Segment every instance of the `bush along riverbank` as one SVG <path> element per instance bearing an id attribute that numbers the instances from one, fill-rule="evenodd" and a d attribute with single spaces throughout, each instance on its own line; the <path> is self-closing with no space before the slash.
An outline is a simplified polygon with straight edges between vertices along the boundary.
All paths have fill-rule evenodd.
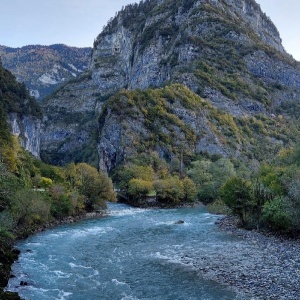
<path id="1" fill-rule="evenodd" d="M 208 157 L 204 155 L 196 157 L 189 165 L 184 165 L 184 160 L 178 162 L 172 161 L 168 163 L 155 152 L 129 158 L 115 169 L 112 174 L 120 199 L 134 206 L 143 207 L 174 207 L 200 201 L 209 207 L 212 212 L 232 213 L 239 218 L 241 226 L 247 229 L 261 228 L 284 234 L 297 234 L 300 230 L 300 145 L 293 148 L 283 149 L 271 160 L 260 165 L 257 161 L 255 167 L 233 158 Z"/>

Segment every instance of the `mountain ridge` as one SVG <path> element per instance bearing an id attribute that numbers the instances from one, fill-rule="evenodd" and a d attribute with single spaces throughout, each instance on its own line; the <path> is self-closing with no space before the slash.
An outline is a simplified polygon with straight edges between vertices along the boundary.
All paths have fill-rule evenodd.
<path id="1" fill-rule="evenodd" d="M 70 47 L 63 44 L 55 44 L 50 46 L 38 45 L 29 45 L 17 48 L 15 48 L 4 46 L 0 46 L 0 58 L 1 56 L 3 66 L 16 75 L 18 81 L 25 83 L 27 87 L 31 90 L 31 94 L 37 99 L 41 99 L 53 92 L 59 85 L 68 80 L 76 77 L 87 69 L 91 51 L 91 48 L 85 47 L 87 48 Z"/>

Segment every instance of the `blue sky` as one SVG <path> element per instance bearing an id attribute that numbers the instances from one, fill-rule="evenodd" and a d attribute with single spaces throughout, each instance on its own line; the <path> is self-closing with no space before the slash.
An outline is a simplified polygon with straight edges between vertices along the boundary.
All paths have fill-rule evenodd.
<path id="1" fill-rule="evenodd" d="M 84 47 L 85 46 L 92 46 L 94 40 L 108 20 L 124 5 L 134 2 L 134 0 L 0 0 L 0 44 L 13 47 L 19 47 L 31 44 L 39 44 L 48 45 L 56 43 L 63 43 L 72 46 Z M 256 0 L 261 6 L 263 11 L 271 18 L 277 27 L 283 40 L 283 44 L 287 51 L 300 61 L 300 36 L 298 32 L 300 27 L 300 20 L 299 16 L 300 8 L 300 0 Z"/>

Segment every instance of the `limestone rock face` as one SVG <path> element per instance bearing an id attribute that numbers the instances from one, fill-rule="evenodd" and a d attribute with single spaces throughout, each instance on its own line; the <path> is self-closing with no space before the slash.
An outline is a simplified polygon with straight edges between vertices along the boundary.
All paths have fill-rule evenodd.
<path id="1" fill-rule="evenodd" d="M 134 89 L 139 88 L 157 87 L 171 80 L 187 84 L 192 90 L 196 91 L 198 87 L 197 81 L 192 72 L 196 61 L 203 58 L 208 47 L 205 47 L 205 40 L 211 40 L 219 36 L 228 42 L 233 40 L 237 43 L 241 43 L 253 46 L 255 42 L 252 38 L 243 33 L 248 25 L 253 35 L 262 42 L 285 54 L 278 31 L 272 22 L 261 10 L 258 4 L 254 0 L 198 1 L 190 1 L 185 5 L 165 0 L 166 1 L 150 1 L 149 6 L 141 4 L 138 9 L 134 6 L 128 6 L 113 19 L 98 37 L 95 43 L 90 68 L 93 72 L 93 79 L 97 83 L 102 94 L 110 94 L 122 88 Z M 224 17 L 227 17 L 241 26 L 243 30 L 225 22 Z M 220 40 L 215 42 L 225 42 Z"/>
<path id="2" fill-rule="evenodd" d="M 279 61 L 275 64 L 273 59 L 268 56 L 265 52 L 261 51 L 257 51 L 249 55 L 244 58 L 248 70 L 256 76 L 271 83 L 279 83 L 287 87 L 292 88 L 300 89 L 300 82 L 299 69 L 289 65 L 281 61 Z"/>
<path id="3" fill-rule="evenodd" d="M 1 141 L 8 131 L 12 134 L 18 137 L 19 142 L 24 149 L 28 151 L 33 155 L 38 158 L 40 157 L 40 134 L 42 114 L 40 107 L 34 98 L 29 95 L 29 92 L 24 84 L 17 82 L 14 75 L 8 70 L 3 67 L 0 60 L 0 98 L 1 132 Z M 2 150 L 7 146 L 12 147 L 12 144 L 5 139 L 5 144 L 1 143 L 2 147 L 0 153 L 2 155 Z"/>
<path id="4" fill-rule="evenodd" d="M 178 96 L 178 108 L 175 103 L 170 104 L 169 112 L 174 117 L 165 119 L 168 125 L 158 123 L 150 128 L 145 122 L 147 115 L 147 107 L 134 107 L 140 103 L 128 98 L 133 104 L 129 108 L 122 112 L 112 108 L 114 96 L 121 91 L 153 90 L 176 83 L 184 85 L 193 93 L 199 96 L 218 111 L 228 114 L 231 118 L 241 120 L 255 118 L 260 115 L 270 118 L 285 103 L 300 100 L 300 65 L 283 49 L 280 36 L 274 24 L 261 10 L 259 5 L 253 0 L 150 0 L 127 6 L 117 13 L 95 40 L 88 71 L 63 87 L 49 98 L 42 102 L 45 114 L 41 146 L 42 150 L 42 157 L 47 157 L 49 162 L 62 163 L 72 160 L 87 160 L 88 156 L 95 156 L 97 151 L 100 169 L 110 170 L 128 157 L 141 152 L 141 137 L 152 145 L 144 151 L 155 150 L 162 157 L 167 157 L 171 160 L 178 154 L 170 145 L 178 148 L 177 141 L 184 145 L 185 133 L 171 124 L 170 120 L 178 119 L 193 130 L 195 137 L 193 143 L 185 142 L 190 152 L 194 154 L 206 152 L 211 155 L 238 156 L 242 152 L 239 137 L 228 144 L 223 134 L 229 128 L 215 128 L 218 123 L 216 114 L 211 114 L 209 118 L 192 108 L 187 109 L 181 105 L 184 97 Z M 172 136 L 173 143 L 152 143 L 155 130 L 159 131 L 161 136 Z M 138 116 L 132 119 L 131 114 Z M 155 126 L 162 126 L 158 130 Z"/>
<path id="5" fill-rule="evenodd" d="M 41 119 L 33 116 L 27 115 L 23 115 L 21 116 L 15 113 L 10 113 L 8 116 L 8 122 L 11 128 L 11 133 L 19 138 L 20 143 L 23 148 L 28 151 L 33 155 L 38 158 L 40 158 L 40 137 L 41 123 Z"/>

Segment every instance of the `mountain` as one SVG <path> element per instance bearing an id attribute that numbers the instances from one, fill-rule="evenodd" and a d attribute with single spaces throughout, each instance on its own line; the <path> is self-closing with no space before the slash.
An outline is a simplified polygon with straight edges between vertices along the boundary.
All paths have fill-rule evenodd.
<path id="1" fill-rule="evenodd" d="M 52 92 L 61 84 L 72 78 L 76 78 L 81 73 L 87 70 L 89 59 L 90 61 L 91 48 L 79 48 L 71 47 L 61 44 L 56 44 L 49 46 L 33 45 L 25 46 L 21 48 L 13 48 L 4 46 L 0 46 L 0 55 L 4 67 L 11 71 L 16 77 L 19 82 L 24 82 L 31 91 L 31 94 L 37 99 L 41 99 Z"/>
<path id="2" fill-rule="evenodd" d="M 170 163 L 184 155 L 186 164 L 196 155 L 201 154 L 240 158 L 245 161 L 263 160 L 277 152 L 281 147 L 294 142 L 298 134 L 298 124 L 291 119 L 300 111 L 298 105 L 300 97 L 300 65 L 283 48 L 278 30 L 254 0 L 171 0 L 147 0 L 126 7 L 116 14 L 95 40 L 91 61 L 87 72 L 64 86 L 42 102 L 45 113 L 41 146 L 42 158 L 49 162 L 63 164 L 71 160 L 82 160 L 99 164 L 100 169 L 110 171 L 123 161 L 140 153 L 155 151 L 163 158 Z"/>

